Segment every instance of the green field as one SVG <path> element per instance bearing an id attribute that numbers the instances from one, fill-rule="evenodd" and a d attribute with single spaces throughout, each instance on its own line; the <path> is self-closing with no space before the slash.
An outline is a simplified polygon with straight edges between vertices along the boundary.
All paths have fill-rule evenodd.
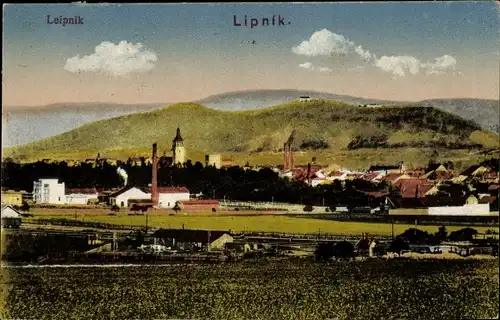
<path id="1" fill-rule="evenodd" d="M 199 215 L 154 215 L 148 215 L 148 223 L 149 227 L 168 228 L 177 228 L 196 229 L 227 230 L 242 232 L 252 232 L 303 233 L 315 234 L 319 232 L 342 235 L 357 235 L 368 234 L 389 236 L 392 232 L 392 224 L 335 221 L 302 217 L 294 217 L 278 215 L 245 216 L 211 215 L 207 214 Z M 115 216 L 103 215 L 85 215 L 77 214 L 77 220 L 89 221 L 123 225 L 146 226 L 146 216 L 137 216 L 119 215 Z M 394 224 L 394 234 L 399 234 L 416 225 Z M 423 231 L 437 232 L 439 226 L 422 226 L 417 227 Z M 473 226 L 479 232 L 483 232 L 489 229 L 494 229 L 498 231 L 498 228 Z M 464 226 L 446 226 L 448 232 L 464 228 Z M 61 218 L 61 216 L 48 216 L 39 216 L 44 218 Z M 73 220 L 75 218 L 67 215 L 67 219 Z"/>
<path id="2" fill-rule="evenodd" d="M 344 319 L 348 320 L 363 319 L 485 319 L 497 316 L 499 299 L 498 282 L 498 261 L 452 261 L 380 260 L 360 262 L 335 262 L 327 264 L 303 261 L 283 260 L 279 261 L 262 261 L 209 265 L 178 265 L 172 266 L 100 267 L 9 269 L 10 282 L 7 304 L 11 318 L 28 319 L 198 319 L 308 319 Z"/>

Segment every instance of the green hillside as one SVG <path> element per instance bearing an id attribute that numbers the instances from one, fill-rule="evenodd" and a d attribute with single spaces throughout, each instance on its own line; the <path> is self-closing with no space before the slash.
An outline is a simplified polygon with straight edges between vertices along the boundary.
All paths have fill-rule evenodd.
<path id="1" fill-rule="evenodd" d="M 354 106 L 327 100 L 315 100 L 308 102 L 292 102 L 264 109 L 245 111 L 223 111 L 211 109 L 198 104 L 188 103 L 175 104 L 163 109 L 93 122 L 60 135 L 5 150 L 3 155 L 15 158 L 32 156 L 38 154 L 88 152 L 101 152 L 126 149 L 148 150 L 153 142 L 158 142 L 160 152 L 169 151 L 178 125 L 181 129 L 186 148 L 200 152 L 217 153 L 279 151 L 293 130 L 295 131 L 294 148 L 304 151 L 333 152 L 379 148 L 389 149 L 422 148 L 430 148 L 440 150 L 479 149 L 496 148 L 498 144 L 498 135 L 482 131 L 476 124 L 435 108 L 415 105 L 370 108 Z"/>

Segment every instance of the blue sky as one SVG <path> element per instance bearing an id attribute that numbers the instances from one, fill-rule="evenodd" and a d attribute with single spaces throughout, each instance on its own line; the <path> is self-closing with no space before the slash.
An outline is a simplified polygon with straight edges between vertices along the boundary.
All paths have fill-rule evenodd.
<path id="1" fill-rule="evenodd" d="M 178 100 L 195 100 L 214 93 L 248 89 L 304 89 L 385 99 L 412 100 L 441 97 L 467 97 L 489 98 L 498 97 L 498 48 L 499 32 L 498 7 L 494 2 L 477 2 L 441 3 L 426 2 L 421 3 L 241 4 L 224 5 L 196 4 L 153 5 L 9 5 L 4 8 L 4 95 L 6 104 L 27 105 L 61 102 L 107 101 L 112 102 L 174 102 Z M 151 67 L 134 69 L 119 76 L 100 73 L 79 61 L 75 62 L 82 72 L 68 71 L 65 67 L 69 58 L 93 54 L 96 47 L 105 41 L 115 45 L 124 40 L 133 45 L 142 43 L 141 50 L 153 53 L 156 58 Z M 350 41 L 348 57 L 335 54 L 295 53 L 291 49 L 310 39 L 312 35 L 326 29 L 321 35 L 321 45 L 337 41 Z M 283 16 L 288 24 L 284 26 L 247 28 L 233 26 L 233 17 L 270 17 L 274 14 Z M 84 25 L 58 25 L 46 23 L 47 15 L 52 17 L 80 15 L 84 20 Z M 370 53 L 369 61 L 360 61 L 354 50 L 358 45 Z M 439 67 L 430 63 L 443 55 L 447 57 Z M 26 92 L 36 93 L 38 98 L 26 97 Z M 412 66 L 420 70 L 411 73 Z"/>

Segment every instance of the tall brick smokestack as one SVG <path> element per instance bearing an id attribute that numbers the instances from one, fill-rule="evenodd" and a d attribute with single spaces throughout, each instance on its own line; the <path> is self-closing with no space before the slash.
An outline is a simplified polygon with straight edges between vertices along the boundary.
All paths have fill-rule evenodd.
<path id="1" fill-rule="evenodd" d="M 308 163 L 307 172 L 307 184 L 310 185 L 312 184 L 311 181 L 312 183 L 311 178 L 311 163 Z"/>
<path id="2" fill-rule="evenodd" d="M 284 170 L 288 170 L 289 168 L 289 158 L 288 145 L 289 144 L 285 143 L 283 148 L 284 154 Z"/>
<path id="3" fill-rule="evenodd" d="M 157 178 L 158 168 L 157 146 L 155 142 L 152 147 L 153 148 L 152 153 L 152 182 L 151 199 L 153 204 L 153 208 L 158 208 L 159 197 L 158 192 Z"/>

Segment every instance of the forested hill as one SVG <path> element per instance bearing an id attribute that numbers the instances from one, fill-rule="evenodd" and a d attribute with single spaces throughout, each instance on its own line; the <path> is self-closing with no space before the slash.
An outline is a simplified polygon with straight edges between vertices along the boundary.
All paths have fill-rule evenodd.
<path id="1" fill-rule="evenodd" d="M 279 150 L 294 131 L 294 148 L 302 150 L 320 149 L 336 151 L 349 149 L 372 148 L 426 147 L 451 149 L 470 148 L 496 148 L 498 144 L 498 135 L 482 131 L 477 124 L 436 108 L 417 105 L 382 107 L 359 107 L 328 100 L 314 100 L 307 102 L 292 102 L 259 110 L 239 111 L 227 111 L 215 110 L 198 104 L 182 103 L 145 113 L 139 113 L 93 122 L 59 135 L 14 148 L 4 149 L 4 156 L 16 156 L 33 154 L 39 152 L 67 152 L 81 150 L 110 150 L 148 147 L 155 141 L 159 144 L 160 151 L 169 150 L 177 128 L 179 125 L 187 148 L 207 152 L 238 152 Z"/>

